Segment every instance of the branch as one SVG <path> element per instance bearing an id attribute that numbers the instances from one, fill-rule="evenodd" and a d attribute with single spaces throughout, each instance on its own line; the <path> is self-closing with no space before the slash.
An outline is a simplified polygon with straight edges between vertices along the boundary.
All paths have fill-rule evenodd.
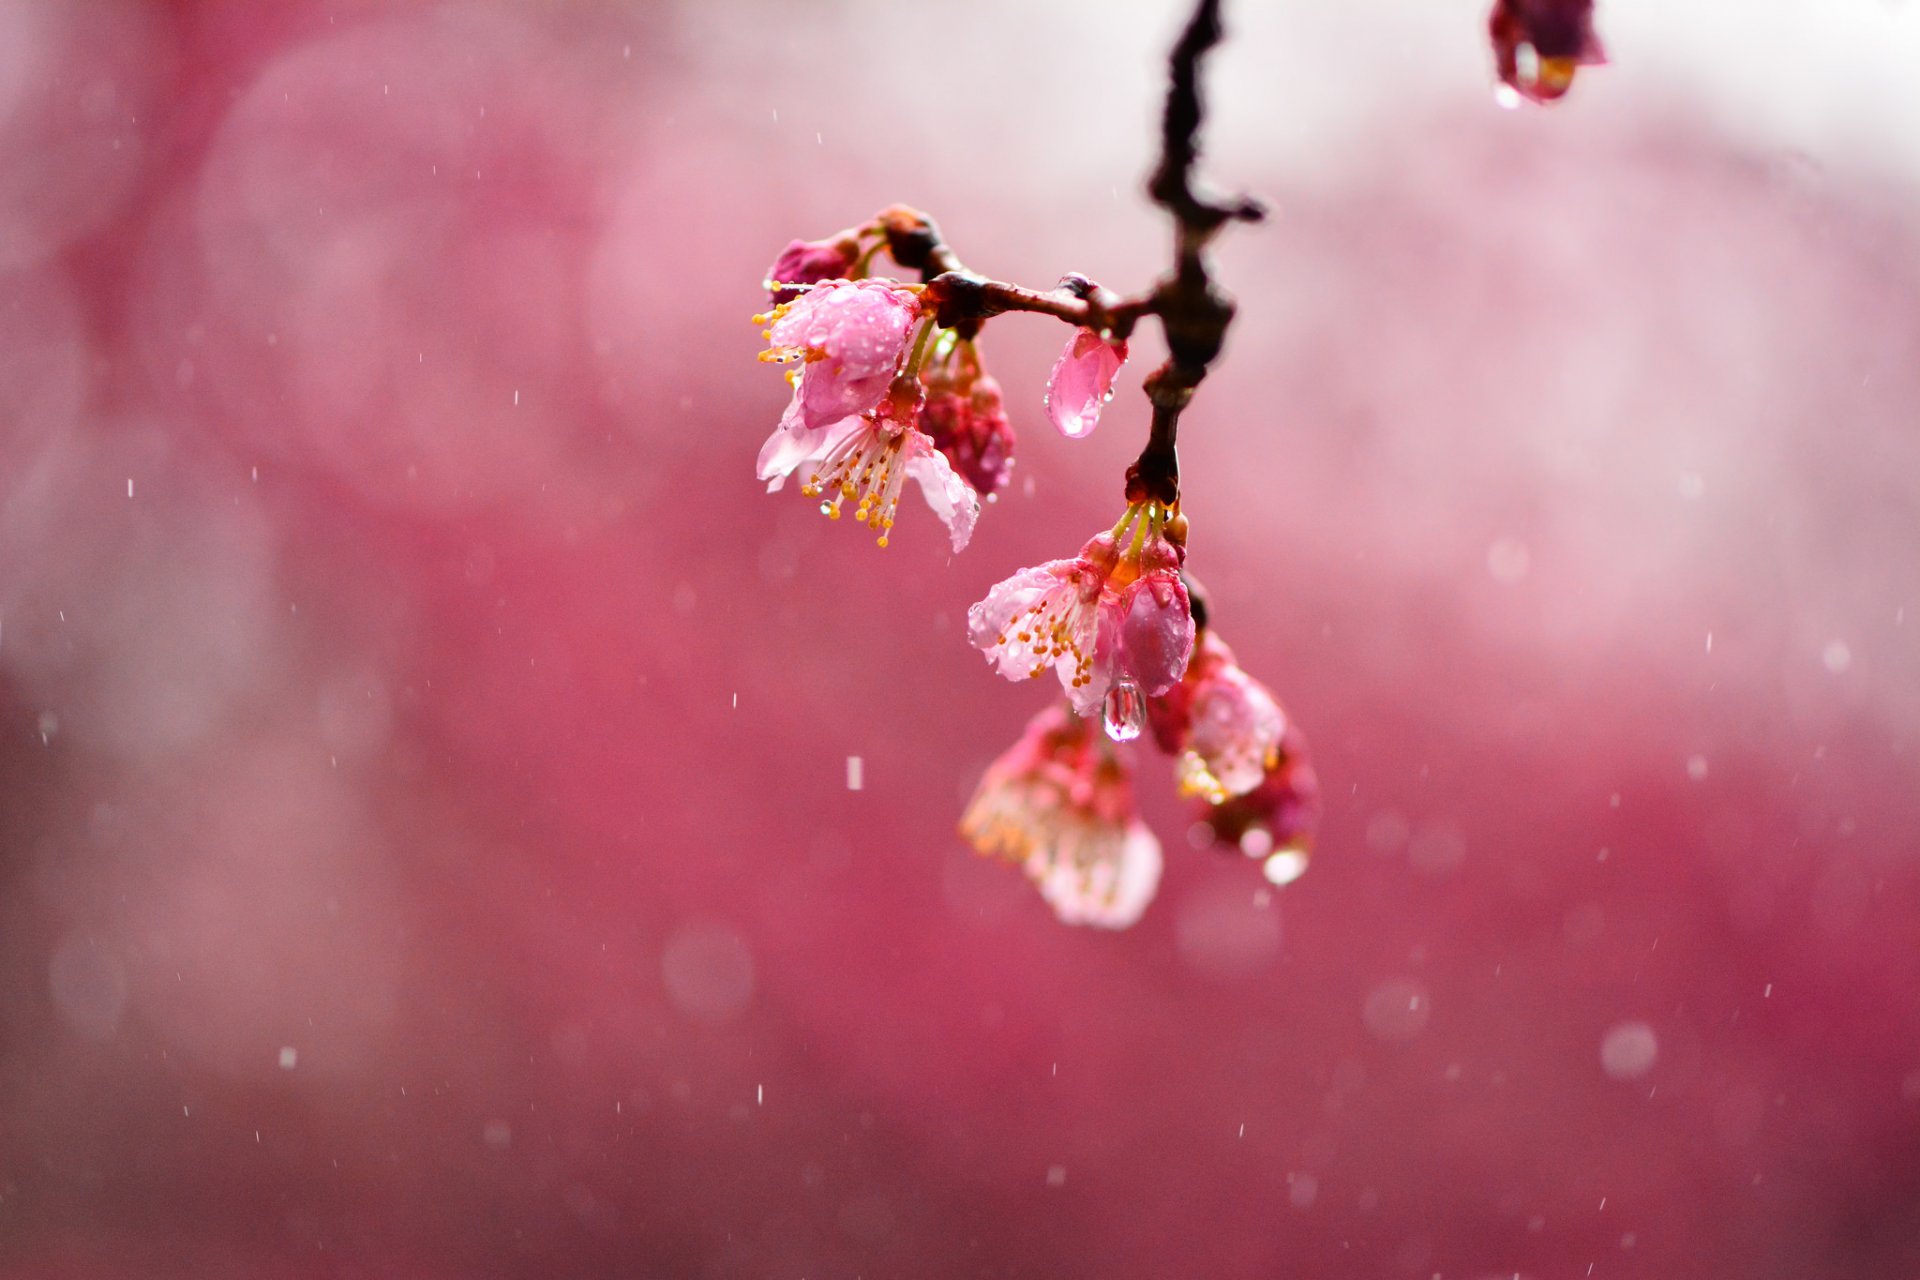
<path id="1" fill-rule="evenodd" d="M 1160 317 L 1170 353 L 1168 361 L 1146 378 L 1145 391 L 1155 411 L 1149 441 L 1126 476 L 1129 500 L 1151 499 L 1171 506 L 1179 497 L 1176 445 L 1179 417 L 1220 351 L 1235 312 L 1234 300 L 1213 282 L 1205 250 L 1213 237 L 1229 221 L 1259 221 L 1265 214 L 1261 204 L 1244 196 L 1223 204 L 1204 197 L 1194 190 L 1193 171 L 1199 157 L 1198 133 L 1205 114 L 1199 84 L 1200 60 L 1224 37 L 1217 0 L 1199 0 L 1192 17 L 1169 57 L 1169 90 L 1163 117 L 1161 159 L 1148 184 L 1148 195 L 1172 216 L 1175 226 L 1175 266 L 1154 290 L 1152 312 Z"/>
<path id="2" fill-rule="evenodd" d="M 1217 0 L 1198 0 L 1194 12 L 1169 57 L 1169 86 L 1162 124 L 1160 159 L 1146 186 L 1150 198 L 1174 219 L 1174 269 L 1145 294 L 1124 298 L 1080 275 L 1067 275 L 1053 291 L 1037 291 L 983 277 L 967 268 L 926 214 L 901 204 L 884 209 L 874 219 L 891 257 L 904 268 L 919 272 L 938 324 L 970 339 L 990 317 L 1015 310 L 1044 314 L 1120 339 L 1126 339 L 1144 315 L 1160 318 L 1170 358 L 1145 379 L 1144 389 L 1153 408 L 1149 440 L 1125 477 L 1129 502 L 1152 501 L 1170 509 L 1179 499 L 1176 443 L 1180 416 L 1220 352 L 1236 309 L 1232 298 L 1213 282 L 1206 250 L 1213 237 L 1230 221 L 1260 221 L 1266 212 L 1259 202 L 1243 195 L 1223 202 L 1196 191 L 1193 172 L 1199 158 L 1199 131 L 1205 114 L 1200 88 L 1200 62 L 1224 37 Z"/>

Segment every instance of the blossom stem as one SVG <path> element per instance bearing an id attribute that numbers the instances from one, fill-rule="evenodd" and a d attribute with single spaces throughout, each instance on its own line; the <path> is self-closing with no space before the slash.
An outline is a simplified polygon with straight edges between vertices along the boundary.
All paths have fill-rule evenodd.
<path id="1" fill-rule="evenodd" d="M 910 378 L 917 375 L 921 367 L 930 335 L 936 327 L 935 318 L 929 317 L 921 324 L 909 357 L 903 369 L 903 375 Z"/>

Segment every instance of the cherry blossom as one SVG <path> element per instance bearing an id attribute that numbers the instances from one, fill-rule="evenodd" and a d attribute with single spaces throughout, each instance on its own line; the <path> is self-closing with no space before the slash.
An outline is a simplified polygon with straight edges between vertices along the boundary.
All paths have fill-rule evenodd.
<path id="1" fill-rule="evenodd" d="M 874 410 L 885 396 L 906 355 L 913 326 L 920 316 L 919 295 L 912 289 L 890 280 L 873 279 L 855 282 L 829 281 L 814 285 L 792 302 L 779 305 L 756 321 L 769 323 L 766 333 L 770 346 L 760 359 L 773 362 L 805 361 L 798 378 L 800 420 L 809 428 L 826 428 L 848 416 Z"/>
<path id="2" fill-rule="evenodd" d="M 1051 421 L 1068 438 L 1081 438 L 1091 433 L 1097 425 L 1101 410 L 1112 397 L 1114 380 L 1127 355 L 1127 344 L 1123 341 L 1105 339 L 1087 328 L 1076 331 L 1051 371 L 1046 397 L 1046 407 Z"/>
<path id="3" fill-rule="evenodd" d="M 978 852 L 1018 862 L 1062 922 L 1123 929 L 1137 921 L 1157 889 L 1162 863 L 1159 842 L 1136 816 L 1129 767 L 1085 720 L 1056 705 L 1034 717 L 1017 743 L 990 765 L 962 818 L 959 830 Z"/>
<path id="4" fill-rule="evenodd" d="M 1053 666 L 1076 712 L 1092 716 L 1109 698 L 1130 705 L 1138 694 L 1162 695 L 1184 675 L 1195 639 L 1189 597 L 1179 575 L 1180 550 L 1165 534 L 1169 515 L 1155 503 L 1132 504 L 1113 531 L 1093 537 L 1074 559 L 1052 561 L 1020 571 L 997 585 L 969 610 L 969 638 L 1001 675 L 1015 681 L 1036 677 Z M 1126 721 L 1109 729 L 1115 738 L 1133 737 L 1139 730 L 1138 712 L 1129 710 Z"/>
<path id="5" fill-rule="evenodd" d="M 1149 717 L 1158 744 L 1176 758 L 1176 779 L 1183 795 L 1203 797 L 1215 803 L 1253 791 L 1276 761 L 1287 718 L 1269 690 L 1239 667 L 1230 649 L 1209 629 L 1201 633 L 1196 652 L 1181 682 L 1149 706 Z"/>
<path id="6" fill-rule="evenodd" d="M 758 476 L 775 492 L 796 472 L 802 476 L 801 492 L 809 498 L 824 498 L 820 508 L 830 519 L 839 519 L 845 502 L 854 502 L 853 518 L 876 532 L 879 547 L 887 547 L 906 480 L 916 481 L 929 507 L 947 526 L 955 553 L 965 548 L 979 514 L 980 498 L 966 479 L 958 474 L 926 433 L 911 424 L 917 413 L 917 385 L 907 381 L 906 404 L 891 415 L 883 410 L 900 406 L 900 399 L 890 397 L 880 412 L 849 416 L 819 428 L 805 425 L 801 389 L 797 389 L 784 418 L 759 453 Z"/>

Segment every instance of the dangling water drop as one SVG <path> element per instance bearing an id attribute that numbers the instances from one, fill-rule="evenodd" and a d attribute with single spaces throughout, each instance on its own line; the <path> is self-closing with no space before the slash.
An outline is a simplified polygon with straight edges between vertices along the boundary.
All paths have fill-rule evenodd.
<path id="1" fill-rule="evenodd" d="M 1127 742 L 1138 738 L 1144 728 L 1146 708 L 1145 698 L 1138 686 L 1131 678 L 1122 677 L 1109 688 L 1103 704 L 1103 720 L 1106 733 L 1114 742 Z"/>

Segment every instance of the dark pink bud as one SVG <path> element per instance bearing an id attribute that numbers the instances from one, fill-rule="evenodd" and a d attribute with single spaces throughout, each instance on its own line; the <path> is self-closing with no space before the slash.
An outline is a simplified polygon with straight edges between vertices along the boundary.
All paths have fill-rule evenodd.
<path id="1" fill-rule="evenodd" d="M 831 241 L 792 240 L 768 269 L 766 283 L 775 304 L 791 301 L 800 295 L 801 289 L 784 286 L 810 285 L 825 280 L 846 278 L 858 259 L 858 244 L 848 236 Z"/>
<path id="2" fill-rule="evenodd" d="M 1010 473 L 1015 436 L 1007 415 L 1000 386 L 990 375 L 981 374 L 973 378 L 970 386 L 947 375 L 930 377 L 922 425 L 956 469 L 983 495 L 993 493 L 1003 486 Z"/>

